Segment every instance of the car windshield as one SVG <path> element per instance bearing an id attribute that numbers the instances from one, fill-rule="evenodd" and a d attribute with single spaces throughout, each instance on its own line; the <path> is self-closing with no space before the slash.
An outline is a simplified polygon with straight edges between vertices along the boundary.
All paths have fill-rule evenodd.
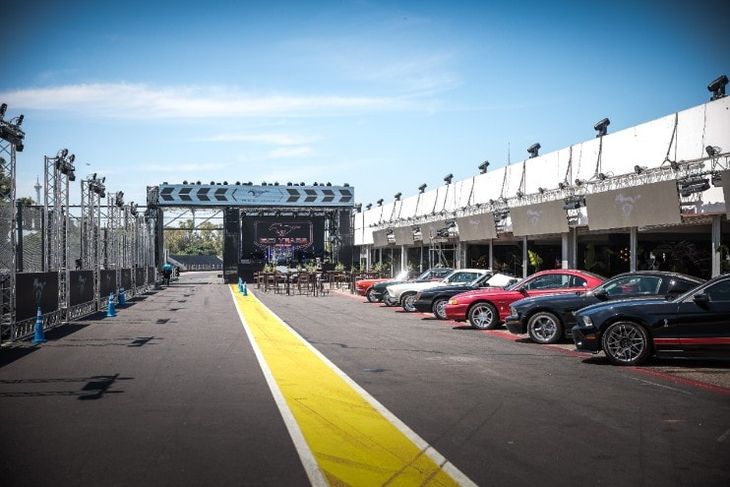
<path id="1" fill-rule="evenodd" d="M 397 274 L 394 279 L 398 281 L 400 281 L 407 280 L 409 276 L 409 271 L 403 270 L 405 271 L 402 271 Z"/>
<path id="2" fill-rule="evenodd" d="M 487 283 L 488 279 L 493 275 L 491 272 L 485 274 L 478 277 L 468 284 L 471 286 L 479 286 Z"/>
<path id="3" fill-rule="evenodd" d="M 432 274 L 430 270 L 427 270 L 425 271 L 417 277 L 417 280 L 426 280 L 432 277 Z"/>

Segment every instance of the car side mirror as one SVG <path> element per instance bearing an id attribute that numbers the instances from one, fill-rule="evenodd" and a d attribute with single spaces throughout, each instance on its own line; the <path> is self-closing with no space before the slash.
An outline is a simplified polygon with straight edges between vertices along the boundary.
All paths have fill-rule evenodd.
<path id="1" fill-rule="evenodd" d="M 693 298 L 694 302 L 701 306 L 706 305 L 709 303 L 709 297 L 704 293 L 697 293 L 699 294 L 695 294 Z"/>
<path id="2" fill-rule="evenodd" d="M 606 290 L 602 289 L 601 290 L 597 290 L 594 294 L 595 297 L 601 300 L 607 300 L 609 296 L 608 292 Z"/>
<path id="3" fill-rule="evenodd" d="M 526 287 L 522 286 L 523 287 L 519 287 L 518 290 L 520 293 L 526 296 L 528 295 L 528 291 Z"/>

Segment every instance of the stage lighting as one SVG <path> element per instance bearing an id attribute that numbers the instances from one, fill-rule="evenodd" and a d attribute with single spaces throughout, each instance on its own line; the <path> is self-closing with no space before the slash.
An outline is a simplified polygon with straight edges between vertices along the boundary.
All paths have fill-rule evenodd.
<path id="1" fill-rule="evenodd" d="M 520 199 L 524 197 L 524 193 L 522 191 L 518 190 L 516 193 L 516 197 Z"/>
<path id="2" fill-rule="evenodd" d="M 568 184 L 565 182 L 561 182 L 558 184 L 558 188 L 561 190 L 565 190 L 567 188 Z"/>
<path id="3" fill-rule="evenodd" d="M 483 163 L 478 166 L 478 168 L 480 172 L 480 174 L 484 174 L 486 173 L 490 163 L 488 162 L 490 161 L 485 160 Z"/>
<path id="4" fill-rule="evenodd" d="M 305 183 L 304 182 L 300 182 L 300 186 L 305 186 Z"/>
<path id="5" fill-rule="evenodd" d="M 15 124 L 13 124 L 17 127 L 20 127 L 22 124 L 24 120 L 24 115 L 22 114 L 15 119 Z"/>
<path id="6" fill-rule="evenodd" d="M 497 202 L 493 199 L 489 199 L 488 201 L 490 205 L 495 205 L 496 203 Z"/>
<path id="7" fill-rule="evenodd" d="M 546 190 L 546 188 L 540 187 L 539 186 L 538 191 L 540 194 L 544 194 Z"/>
<path id="8" fill-rule="evenodd" d="M 224 180 L 223 185 L 227 185 L 226 186 L 229 184 L 227 183 L 229 182 L 225 181 Z"/>
<path id="9" fill-rule="evenodd" d="M 526 151 L 530 154 L 530 158 L 534 158 L 538 156 L 539 154 L 539 150 L 541 147 L 540 143 L 536 143 L 532 145 Z"/>
<path id="10" fill-rule="evenodd" d="M 645 166 L 635 165 L 634 167 L 634 171 L 638 176 L 646 171 L 649 168 Z"/>
<path id="11" fill-rule="evenodd" d="M 400 201 L 402 194 L 403 193 L 399 192 L 394 195 L 395 202 L 396 201 Z"/>
<path id="12" fill-rule="evenodd" d="M 7 105 L 6 103 L 2 103 L 0 106 L 0 121 L 3 120 L 7 109 Z"/>
<path id="13" fill-rule="evenodd" d="M 68 149 L 64 148 L 57 153 L 57 157 L 65 158 L 68 154 Z"/>
<path id="14" fill-rule="evenodd" d="M 716 187 L 722 187 L 722 181 L 721 174 L 722 173 L 716 172 L 712 174 L 712 185 Z"/>
<path id="15" fill-rule="evenodd" d="M 361 213 L 362 209 L 362 204 L 360 203 L 358 203 L 354 205 L 354 207 L 357 213 Z"/>
<path id="16" fill-rule="evenodd" d="M 610 126 L 610 122 L 609 118 L 604 118 L 598 122 L 594 125 L 594 130 L 598 131 L 596 137 L 598 138 L 607 135 L 607 128 L 609 124 Z"/>
<path id="17" fill-rule="evenodd" d="M 689 177 L 678 181 L 678 189 L 681 196 L 686 197 L 690 195 L 703 192 L 710 188 L 709 179 L 703 176 L 697 176 L 695 177 Z"/>
<path id="18" fill-rule="evenodd" d="M 453 178 L 453 174 L 450 173 L 443 178 L 444 182 L 448 185 L 451 184 Z"/>
<path id="19" fill-rule="evenodd" d="M 261 186 L 267 186 L 267 184 L 265 181 L 261 183 Z"/>
<path id="20" fill-rule="evenodd" d="M 575 181 L 575 185 L 578 186 L 582 186 L 585 182 L 584 180 L 580 179 L 577 178 Z"/>
<path id="21" fill-rule="evenodd" d="M 382 198 L 378 200 L 376 201 L 378 202 L 376 202 L 378 206 L 382 206 L 384 200 Z"/>
<path id="22" fill-rule="evenodd" d="M 22 152 L 24 148 L 23 141 L 25 135 L 20 127 L 22 124 L 24 117 L 21 115 L 9 121 L 4 121 L 4 117 L 7 107 L 6 103 L 1 105 L 0 108 L 1 113 L 0 118 L 0 138 L 15 146 L 16 152 Z"/>
<path id="23" fill-rule="evenodd" d="M 372 207 L 372 203 L 368 203 L 366 206 L 366 210 L 370 210 Z"/>
<path id="24" fill-rule="evenodd" d="M 316 181 L 311 185 L 315 186 L 318 186 L 318 183 Z"/>
<path id="25" fill-rule="evenodd" d="M 292 182 L 287 182 L 287 186 L 290 187 L 293 185 Z"/>
<path id="26" fill-rule="evenodd" d="M 725 88 L 728 83 L 728 77 L 724 74 L 719 77 L 711 82 L 708 86 L 708 91 L 712 92 L 711 101 L 713 101 L 725 97 Z"/>
<path id="27" fill-rule="evenodd" d="M 599 172 L 596 176 L 599 181 L 602 181 L 606 180 L 608 176 L 605 173 Z"/>
<path id="28" fill-rule="evenodd" d="M 420 193 L 424 193 L 426 188 L 427 188 L 427 184 L 425 183 L 418 187 Z"/>
<path id="29" fill-rule="evenodd" d="M 130 204 L 130 214 L 135 217 L 138 215 L 138 207 L 136 203 L 132 202 Z"/>
<path id="30" fill-rule="evenodd" d="M 680 165 L 678 162 L 674 161 L 670 161 L 670 165 L 671 169 L 676 171 L 680 169 Z"/>
<path id="31" fill-rule="evenodd" d="M 115 205 L 120 208 L 124 206 L 124 202 L 123 198 L 124 194 L 122 191 L 120 191 L 116 193 L 115 198 Z"/>
<path id="32" fill-rule="evenodd" d="M 274 186 L 279 186 L 279 183 L 278 182 L 274 182 Z"/>
<path id="33" fill-rule="evenodd" d="M 719 147 L 707 145 L 705 149 L 707 154 L 710 158 L 714 158 L 718 156 L 721 152 L 721 148 Z"/>
<path id="34" fill-rule="evenodd" d="M 185 179 L 182 184 L 185 185 L 189 184 L 188 183 L 187 179 L 186 181 Z"/>
<path id="35" fill-rule="evenodd" d="M 332 183 L 331 182 L 327 182 L 326 185 L 327 187 L 331 187 L 332 185 Z"/>
<path id="36" fill-rule="evenodd" d="M 349 183 L 344 183 L 344 184 L 343 186 L 347 188 L 351 186 L 350 185 Z"/>

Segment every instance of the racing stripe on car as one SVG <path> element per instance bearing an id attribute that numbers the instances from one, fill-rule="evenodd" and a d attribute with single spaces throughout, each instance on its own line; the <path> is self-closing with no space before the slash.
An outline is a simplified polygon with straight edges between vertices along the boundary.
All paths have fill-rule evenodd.
<path id="1" fill-rule="evenodd" d="M 246 297 L 235 290 L 237 286 L 231 286 L 231 292 L 242 323 L 305 468 L 313 485 L 451 485 L 475 485 L 472 481 L 370 395 L 250 293 Z"/>

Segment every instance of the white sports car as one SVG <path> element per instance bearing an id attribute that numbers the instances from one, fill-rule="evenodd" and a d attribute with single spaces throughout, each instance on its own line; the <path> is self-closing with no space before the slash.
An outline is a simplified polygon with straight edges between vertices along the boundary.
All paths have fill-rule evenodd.
<path id="1" fill-rule="evenodd" d="M 466 285 L 487 274 L 494 274 L 490 269 L 460 269 L 455 270 L 440 281 L 432 282 L 415 282 L 396 284 L 387 287 L 388 299 L 401 305 L 407 311 L 414 311 L 413 304 L 417 292 L 435 287 L 442 286 Z M 498 282 L 492 285 L 499 285 Z"/>

